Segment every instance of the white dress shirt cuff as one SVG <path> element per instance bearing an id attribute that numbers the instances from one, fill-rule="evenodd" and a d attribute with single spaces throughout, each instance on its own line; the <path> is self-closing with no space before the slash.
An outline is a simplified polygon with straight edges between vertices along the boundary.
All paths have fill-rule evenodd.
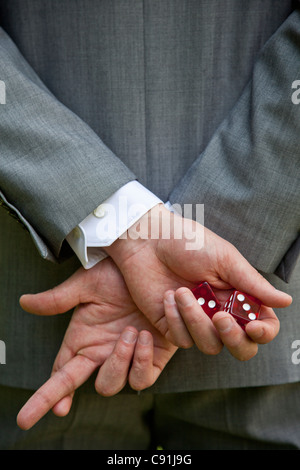
<path id="1" fill-rule="evenodd" d="M 109 246 L 146 213 L 156 205 L 162 203 L 160 199 L 137 181 L 131 181 L 122 187 L 99 206 L 90 214 L 76 227 L 70 233 L 66 238 L 67 241 L 79 259 L 85 269 L 89 269 L 108 256 L 103 248 Z"/>

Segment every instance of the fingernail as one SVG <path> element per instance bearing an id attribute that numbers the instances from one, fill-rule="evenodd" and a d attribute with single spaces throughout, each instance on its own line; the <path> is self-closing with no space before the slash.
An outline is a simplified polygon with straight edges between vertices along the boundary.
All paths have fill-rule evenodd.
<path id="1" fill-rule="evenodd" d="M 140 332 L 138 341 L 140 342 L 138 343 L 145 345 L 149 345 L 150 343 L 150 338 L 148 334 L 143 332 Z"/>
<path id="2" fill-rule="evenodd" d="M 218 319 L 217 326 L 218 330 L 224 333 L 227 332 L 228 332 L 232 329 L 233 325 L 233 323 L 232 319 L 228 318 L 223 318 L 219 320 Z"/>
<path id="3" fill-rule="evenodd" d="M 130 330 L 125 330 L 122 334 L 122 338 L 124 342 L 132 344 L 133 343 L 136 341 L 137 335 L 136 333 Z"/>
<path id="4" fill-rule="evenodd" d="M 174 292 L 172 291 L 168 291 L 170 292 L 166 292 L 164 299 L 164 301 L 171 304 L 175 302 L 174 299 Z"/>
<path id="5" fill-rule="evenodd" d="M 189 292 L 185 292 L 181 294 L 178 297 L 178 302 L 184 307 L 190 305 L 193 299 L 192 294 Z"/>

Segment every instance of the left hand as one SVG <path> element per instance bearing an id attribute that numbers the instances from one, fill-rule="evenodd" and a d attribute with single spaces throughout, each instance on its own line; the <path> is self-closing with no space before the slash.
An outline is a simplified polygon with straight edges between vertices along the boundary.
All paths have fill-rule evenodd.
<path id="1" fill-rule="evenodd" d="M 257 352 L 257 342 L 268 343 L 274 339 L 279 329 L 279 322 L 272 308 L 285 308 L 291 304 L 292 298 L 287 294 L 274 288 L 241 254 L 233 245 L 195 221 L 171 213 L 162 205 L 157 205 L 147 213 L 121 237 L 106 249 L 121 271 L 134 302 L 164 337 L 177 346 L 182 348 L 191 347 L 194 342 L 200 350 L 207 354 L 218 354 L 223 346 L 227 347 L 239 361 L 249 359 Z M 231 289 L 236 289 L 259 299 L 264 306 L 260 321 L 254 321 L 246 327 L 246 333 L 237 324 L 232 322 L 232 329 L 224 331 L 221 320 L 232 320 L 231 314 L 218 311 L 211 322 L 188 290 L 196 286 L 201 281 L 207 281 L 218 294 L 227 298 Z M 182 306 L 178 315 L 163 302 L 166 292 L 176 291 L 183 288 L 193 305 Z M 183 296 L 177 295 L 176 301 L 183 303 Z M 176 315 L 176 328 L 173 320 Z"/>
<path id="2" fill-rule="evenodd" d="M 89 270 L 80 269 L 72 276 L 60 285 L 46 292 L 33 295 L 28 294 L 21 297 L 20 302 L 24 310 L 39 315 L 54 315 L 66 312 L 76 307 L 54 364 L 51 377 L 29 400 L 18 413 L 17 424 L 26 431 L 52 409 L 56 415 L 65 416 L 70 410 L 74 391 L 87 380 L 96 369 L 100 368 L 96 378 L 95 387 L 98 393 L 105 396 L 110 396 L 119 392 L 128 381 L 133 389 L 140 390 L 151 386 L 157 379 L 177 348 L 166 340 L 137 308 L 130 296 L 121 274 L 111 259 L 106 259 Z"/>

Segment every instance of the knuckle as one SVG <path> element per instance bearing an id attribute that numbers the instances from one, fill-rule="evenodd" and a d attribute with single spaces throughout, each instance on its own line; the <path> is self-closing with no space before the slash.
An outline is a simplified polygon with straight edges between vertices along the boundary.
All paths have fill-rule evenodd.
<path id="1" fill-rule="evenodd" d="M 128 361 L 131 356 L 131 348 L 129 345 L 125 344 L 119 344 L 117 348 L 115 350 L 111 357 L 112 367 L 116 370 L 120 369 L 121 366 Z"/>
<path id="2" fill-rule="evenodd" d="M 197 314 L 192 310 L 189 312 L 184 312 L 186 313 L 185 318 L 186 323 L 188 326 L 189 330 L 193 330 L 203 325 L 203 318 L 201 312 L 197 312 Z"/>
<path id="3" fill-rule="evenodd" d="M 42 404 L 42 406 L 48 409 L 52 407 L 52 404 L 53 406 L 50 396 L 46 393 L 41 392 L 43 391 L 37 390 L 35 394 L 36 399 L 37 397 L 38 402 Z"/>
<path id="4" fill-rule="evenodd" d="M 145 370 L 149 365 L 149 357 L 146 355 L 140 355 L 136 357 L 135 357 L 133 365 L 134 369 L 138 372 L 141 372 Z"/>
<path id="5" fill-rule="evenodd" d="M 60 369 L 58 373 L 60 374 L 60 379 L 64 386 L 66 390 L 71 391 L 72 391 L 75 389 L 75 385 L 73 377 L 65 370 L 63 368 L 61 369 Z"/>

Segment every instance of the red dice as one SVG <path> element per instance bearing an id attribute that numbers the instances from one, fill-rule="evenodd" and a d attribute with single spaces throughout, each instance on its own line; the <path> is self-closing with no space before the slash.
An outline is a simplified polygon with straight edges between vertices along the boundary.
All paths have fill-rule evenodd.
<path id="1" fill-rule="evenodd" d="M 234 291 L 225 304 L 223 310 L 230 313 L 236 320 L 241 326 L 245 326 L 249 322 L 258 319 L 260 314 L 261 302 L 257 299 L 247 294 L 238 291 Z"/>
<path id="2" fill-rule="evenodd" d="M 210 286 L 207 282 L 203 282 L 192 290 L 195 297 L 198 301 L 205 313 L 211 318 L 215 313 L 221 309 L 221 305 L 212 290 Z"/>
<path id="3" fill-rule="evenodd" d="M 252 296 L 239 291 L 233 291 L 232 293 L 223 306 L 218 300 L 209 284 L 206 282 L 202 282 L 197 287 L 192 290 L 193 294 L 204 311 L 210 318 L 218 311 L 223 310 L 229 313 L 234 317 L 238 324 L 244 328 L 248 322 L 258 319 L 260 314 L 261 302 Z"/>

